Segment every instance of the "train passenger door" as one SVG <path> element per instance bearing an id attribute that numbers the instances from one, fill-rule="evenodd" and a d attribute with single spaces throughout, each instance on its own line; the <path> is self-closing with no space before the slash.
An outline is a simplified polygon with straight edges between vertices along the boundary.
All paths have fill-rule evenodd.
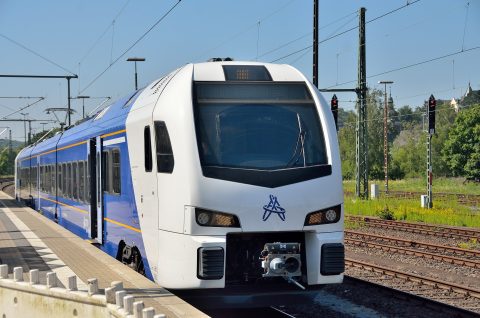
<path id="1" fill-rule="evenodd" d="M 102 140 L 99 135 L 96 139 L 96 239 L 98 243 L 103 244 L 103 200 L 104 180 L 103 176 L 104 158 L 102 155 Z"/>
<path id="2" fill-rule="evenodd" d="M 89 201 L 90 205 L 89 218 L 90 222 L 89 227 L 89 239 L 97 239 L 97 194 L 97 164 L 96 157 L 97 155 L 96 138 L 90 138 L 88 146 L 88 157 L 89 181 Z"/>
<path id="3" fill-rule="evenodd" d="M 89 232 L 89 238 L 96 241 L 96 243 L 103 244 L 103 193 L 104 181 L 102 177 L 102 146 L 101 137 L 96 137 L 89 140 L 88 154 L 89 166 L 89 174 L 90 178 L 89 182 L 90 208 L 89 217 L 90 221 Z"/>

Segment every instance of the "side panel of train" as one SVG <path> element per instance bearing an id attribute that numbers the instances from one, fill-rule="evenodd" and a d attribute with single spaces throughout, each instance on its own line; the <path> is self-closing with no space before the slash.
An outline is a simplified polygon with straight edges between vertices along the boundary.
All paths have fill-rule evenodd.
<path id="1" fill-rule="evenodd" d="M 125 129 L 118 129 L 99 136 L 90 136 L 81 140 L 73 140 L 67 137 L 65 142 L 60 139 L 53 149 L 46 150 L 42 147 L 25 152 L 17 157 L 17 198 L 25 202 L 41 213 L 82 238 L 90 240 L 114 258 L 133 261 L 133 267 L 153 279 L 148 263 L 139 224 L 138 215 L 134 197 Z"/>

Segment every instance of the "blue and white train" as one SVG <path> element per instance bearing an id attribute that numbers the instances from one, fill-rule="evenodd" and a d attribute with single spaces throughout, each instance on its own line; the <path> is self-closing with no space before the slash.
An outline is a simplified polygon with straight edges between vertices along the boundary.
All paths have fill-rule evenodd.
<path id="1" fill-rule="evenodd" d="M 101 249 L 166 288 L 192 291 L 192 295 L 205 289 L 223 296 L 248 294 L 248 302 L 264 295 L 287 294 L 301 288 L 311 290 L 323 284 L 342 282 L 344 266 L 343 225 L 343 196 L 340 161 L 335 124 L 327 103 L 305 76 L 291 66 L 217 59 L 213 62 L 186 65 L 107 107 L 95 115 L 42 142 L 23 149 L 16 158 L 16 199 L 29 203 L 35 209 L 77 235 L 94 243 Z"/>

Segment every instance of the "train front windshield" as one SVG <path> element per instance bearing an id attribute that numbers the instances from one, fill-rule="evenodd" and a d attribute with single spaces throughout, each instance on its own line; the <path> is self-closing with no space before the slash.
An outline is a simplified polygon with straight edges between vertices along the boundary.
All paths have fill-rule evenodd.
<path id="1" fill-rule="evenodd" d="M 272 170 L 307 167 L 318 165 L 323 165 L 327 163 L 324 138 L 321 125 L 313 99 L 304 83 L 250 82 L 245 83 L 205 82 L 196 82 L 195 87 L 195 117 L 198 146 L 202 166 L 265 170 Z"/>

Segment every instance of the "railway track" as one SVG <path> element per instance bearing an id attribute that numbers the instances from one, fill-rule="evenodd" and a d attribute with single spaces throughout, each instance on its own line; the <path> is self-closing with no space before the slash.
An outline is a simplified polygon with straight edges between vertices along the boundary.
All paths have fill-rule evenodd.
<path id="1" fill-rule="evenodd" d="M 435 252 L 453 256 L 461 256 L 466 258 L 470 260 L 480 260 L 480 251 L 447 246 L 404 239 L 394 237 L 371 234 L 350 230 L 345 230 L 346 236 L 353 238 L 360 239 L 371 242 L 376 242 L 392 244 L 399 246 L 412 248 Z"/>
<path id="2" fill-rule="evenodd" d="M 0 190 L 10 195 L 10 196 L 14 196 L 14 184 L 13 180 L 9 180 L 5 181 L 0 181 Z"/>
<path id="3" fill-rule="evenodd" d="M 463 249 L 418 242 L 377 235 L 368 234 L 352 231 L 345 231 L 346 236 L 344 240 L 346 244 L 378 249 L 383 251 L 420 257 L 427 259 L 442 261 L 447 263 L 480 269 L 480 252 Z M 457 257 L 462 256 L 466 258 Z"/>
<path id="4" fill-rule="evenodd" d="M 406 222 L 386 220 L 370 217 L 356 216 L 348 215 L 346 218 L 357 223 L 367 224 L 369 226 L 389 229 L 408 232 L 442 237 L 463 239 L 468 241 L 472 239 L 480 241 L 480 230 L 466 229 L 445 226 Z"/>
<path id="5" fill-rule="evenodd" d="M 395 270 L 381 266 L 346 258 L 345 263 L 349 270 L 349 276 L 399 290 L 432 300 L 468 310 L 473 313 L 480 313 L 480 290 L 447 282 Z"/>
<path id="6" fill-rule="evenodd" d="M 469 194 L 449 193 L 434 193 L 433 195 L 436 200 L 450 200 L 455 199 L 458 203 L 463 204 L 467 204 L 480 205 L 480 195 Z M 391 191 L 387 194 L 383 191 L 379 191 L 382 197 L 405 199 L 419 199 L 421 195 L 425 194 L 424 192 L 404 191 Z M 345 195 L 353 195 L 354 193 L 350 191 L 344 191 Z"/>

